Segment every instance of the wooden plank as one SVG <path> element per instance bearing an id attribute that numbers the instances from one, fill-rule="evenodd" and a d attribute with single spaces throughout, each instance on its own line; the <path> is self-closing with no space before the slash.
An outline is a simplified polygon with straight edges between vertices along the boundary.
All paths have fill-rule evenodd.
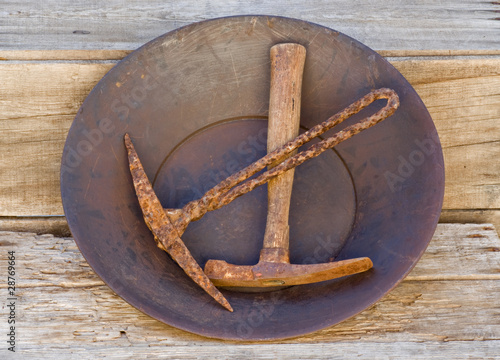
<path id="1" fill-rule="evenodd" d="M 493 252 L 500 252 L 500 242 L 496 240 L 498 236 L 493 225 L 489 224 L 439 224 L 427 249 L 422 259 L 405 280 L 410 281 L 433 280 L 470 280 L 485 279 L 500 280 L 500 256 L 489 254 Z"/>
<path id="2" fill-rule="evenodd" d="M 454 86 L 453 81 L 468 80 L 477 80 L 484 77 L 488 78 L 500 75 L 499 58 L 463 59 L 441 59 L 435 60 L 431 59 L 423 60 L 408 58 L 410 59 L 392 61 L 391 64 L 402 73 L 405 77 L 414 87 L 423 86 L 441 86 L 441 88 L 433 88 L 432 91 L 426 91 L 426 87 L 419 90 L 419 94 L 426 95 L 427 93 L 437 91 L 442 92 L 447 89 L 446 83 L 453 82 L 447 86 Z M 446 91 L 446 98 L 450 96 L 451 91 Z M 427 107 L 435 103 L 426 103 Z M 432 101 L 438 102 L 438 100 L 426 99 Z"/>
<path id="3" fill-rule="evenodd" d="M 13 63 L 8 61 L 0 63 L 0 78 L 4 81 L 0 93 L 0 130 L 4 136 L 0 137 L 0 216 L 63 215 L 59 192 L 59 173 L 60 159 L 66 135 L 73 118 L 82 101 L 102 76 L 113 66 L 114 62 L 89 63 L 85 62 L 64 63 L 54 62 L 32 63 Z M 500 59 L 467 60 L 417 60 L 393 61 L 393 63 L 415 87 L 428 107 L 434 119 L 444 148 L 446 177 L 445 209 L 493 210 L 500 209 L 500 164 L 497 160 L 500 154 L 500 128 L 497 123 L 500 116 Z"/>
<path id="4" fill-rule="evenodd" d="M 291 17 L 313 22 L 333 28 L 357 39 L 374 49 L 392 50 L 396 49 L 411 50 L 419 49 L 440 50 L 498 50 L 498 29 L 496 24 L 500 7 L 497 1 L 444 0 L 437 3 L 433 1 L 421 1 L 417 2 L 393 0 L 370 2 L 369 6 L 362 0 L 317 1 L 255 2 L 208 0 L 193 0 L 173 1 L 150 0 L 146 3 L 112 0 L 100 3 L 88 1 L 73 2 L 68 0 L 39 2 L 33 0 L 20 3 L 12 1 L 3 2 L 0 17 L 1 49 L 119 49 L 131 50 L 166 32 L 197 21 L 224 16 L 247 14 L 264 14 Z"/>
<path id="5" fill-rule="evenodd" d="M 474 60 L 438 60 L 393 62 L 412 84 L 423 100 L 434 120 L 442 143 L 445 160 L 446 185 L 444 209 L 500 209 L 500 163 L 496 159 L 500 158 L 500 128 L 499 124 L 500 114 L 500 62 L 496 59 Z"/>
<path id="6" fill-rule="evenodd" d="M 59 187 L 59 170 L 62 151 L 67 133 L 74 117 L 84 99 L 99 80 L 114 64 L 68 64 L 64 63 L 20 64 L 2 63 L 0 67 L 0 75 L 3 85 L 0 91 L 0 151 L 0 215 L 14 216 L 33 215 L 63 215 Z"/>
<path id="7" fill-rule="evenodd" d="M 137 358 L 154 357 L 161 353 L 162 357 L 207 359 L 212 358 L 268 359 L 273 358 L 309 358 L 328 359 L 347 356 L 373 359 L 375 354 L 387 359 L 390 352 L 394 357 L 431 358 L 438 354 L 444 358 L 494 358 L 500 351 L 500 299 L 497 294 L 500 283 L 500 241 L 494 227 L 489 224 L 440 224 L 428 249 L 415 268 L 405 280 L 376 304 L 358 315 L 340 324 L 309 335 L 287 340 L 261 343 L 218 341 L 187 333 L 159 322 L 133 308 L 111 291 L 88 266 L 71 238 L 55 238 L 49 235 L 38 235 L 23 233 L 0 232 L 0 272 L 6 273 L 6 253 L 15 249 L 17 258 L 17 279 L 19 345 L 20 355 L 30 358 L 49 359 L 57 350 L 58 358 Z M 6 321 L 0 323 L 0 333 L 6 333 Z M 6 310 L 3 306 L 0 314 L 4 319 Z M 0 354 L 6 354 L 6 348 L 0 348 Z M 7 285 L 0 282 L 0 288 L 4 289 Z"/>
<path id="8" fill-rule="evenodd" d="M 390 343 L 386 342 L 372 343 L 357 341 L 354 346 L 352 342 L 340 342 L 325 344 L 290 344 L 234 345 L 228 347 L 223 344 L 208 345 L 194 349 L 188 346 L 168 347 L 152 345 L 141 351 L 131 348 L 125 340 L 123 345 L 108 348 L 89 349 L 85 347 L 77 347 L 71 350 L 71 356 L 66 352 L 61 354 L 61 350 L 49 348 L 23 351 L 29 359 L 54 359 L 54 352 L 58 352 L 57 359 L 124 359 L 129 359 L 131 354 L 139 359 L 152 358 L 193 359 L 216 359 L 225 360 L 242 359 L 297 359 L 299 355 L 301 359 L 324 359 L 331 360 L 351 358 L 362 359 L 399 359 L 403 358 L 418 359 L 496 359 L 500 346 L 500 341 L 494 341 L 474 342 L 474 348 L 469 341 L 453 342 L 402 342 Z"/>

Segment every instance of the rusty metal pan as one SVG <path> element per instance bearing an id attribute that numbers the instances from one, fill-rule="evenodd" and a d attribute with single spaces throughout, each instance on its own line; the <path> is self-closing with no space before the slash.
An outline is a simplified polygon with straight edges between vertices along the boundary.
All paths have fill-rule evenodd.
<path id="1" fill-rule="evenodd" d="M 442 152 L 433 121 L 417 93 L 397 70 L 378 54 L 350 37 L 319 25 L 288 18 L 261 16 L 243 16 L 215 19 L 189 25 L 161 36 L 133 52 L 109 71 L 88 96 L 74 119 L 65 144 L 61 169 L 61 193 L 66 217 L 77 244 L 90 265 L 110 288 L 136 308 L 161 321 L 184 330 L 210 337 L 239 340 L 268 340 L 298 336 L 337 324 L 369 307 L 400 282 L 419 260 L 433 234 L 441 210 L 444 188 L 444 171 Z M 178 208 L 201 195 L 225 177 L 265 154 L 269 82 L 269 48 L 280 42 L 298 42 L 307 48 L 302 97 L 301 127 L 303 131 L 326 119 L 373 89 L 384 87 L 395 89 L 402 104 L 392 117 L 296 168 L 290 215 L 291 263 L 313 263 L 369 256 L 375 265 L 370 271 L 344 278 L 275 291 L 251 293 L 222 290 L 234 309 L 234 314 L 225 310 L 194 284 L 165 252 L 156 247 L 153 237 L 143 220 L 129 172 L 123 135 L 129 132 L 163 207 Z M 222 259 L 234 264 L 256 264 L 262 243 L 266 217 L 266 187 L 262 186 L 191 224 L 182 238 L 201 267 L 209 259 Z M 340 129 L 381 108 L 384 103 L 374 104 L 340 125 Z"/>

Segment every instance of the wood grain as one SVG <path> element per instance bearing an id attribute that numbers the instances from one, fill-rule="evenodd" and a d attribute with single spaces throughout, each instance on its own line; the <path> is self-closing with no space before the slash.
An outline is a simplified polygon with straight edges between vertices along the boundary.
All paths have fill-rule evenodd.
<path id="1" fill-rule="evenodd" d="M 270 51 L 271 65 L 271 76 L 269 106 L 267 150 L 268 154 L 292 140 L 299 135 L 302 83 L 306 53 L 306 49 L 300 44 L 279 44 L 272 47 Z M 268 210 L 263 245 L 260 261 L 271 261 L 276 262 L 280 261 L 289 262 L 289 211 L 295 170 L 292 169 L 268 181 Z"/>
<path id="2" fill-rule="evenodd" d="M 19 64 L 1 63 L 0 68 L 0 77 L 2 81 L 0 92 L 0 160 L 0 216 L 45 215 L 63 215 L 59 189 L 59 172 L 63 146 L 69 128 L 76 113 L 84 99 L 99 80 L 114 64 L 69 64 L 65 63 Z"/>
<path id="3" fill-rule="evenodd" d="M 134 49 L 162 34 L 193 22 L 224 16 L 247 14 L 263 14 L 296 18 L 317 23 L 342 32 L 377 50 L 413 50 L 417 49 L 438 50 L 498 50 L 498 13 L 500 6 L 497 1 L 447 0 L 439 1 L 407 1 L 391 0 L 367 3 L 361 0 L 344 0 L 330 1 L 318 0 L 306 2 L 298 0 L 283 2 L 255 2 L 203 0 L 191 0 L 173 1 L 150 0 L 146 3 L 137 1 L 111 0 L 105 2 L 85 1 L 81 2 L 48 0 L 42 2 L 32 0 L 21 2 L 9 1 L 3 2 L 0 14 L 0 48 L 12 50 L 105 49 L 129 50 Z"/>
<path id="4" fill-rule="evenodd" d="M 161 357 L 207 359 L 211 358 L 232 359 L 308 358 L 327 359 L 358 356 L 373 359 L 375 354 L 393 353 L 396 358 L 407 357 L 425 359 L 438 355 L 442 358 L 495 358 L 500 348 L 500 299 L 497 294 L 500 283 L 500 241 L 494 227 L 489 224 L 440 224 L 424 256 L 406 279 L 380 301 L 358 315 L 340 324 L 309 335 L 288 340 L 260 343 L 220 341 L 208 339 L 176 329 L 152 319 L 129 305 L 109 289 L 88 266 L 72 239 L 24 233 L 0 232 L 0 272 L 5 273 L 7 250 L 15 250 L 17 255 L 19 354 L 27 358 L 50 359 L 57 350 L 57 358 L 134 358 Z M 6 321 L 0 323 L 0 333 L 6 332 Z M 6 352 L 5 348 L 0 348 L 0 357 Z M 3 318 L 6 308 L 1 308 L 0 313 Z M 5 289 L 5 283 L 0 283 L 0 289 Z"/>
<path id="5" fill-rule="evenodd" d="M 437 128 L 442 143 L 445 162 L 445 174 L 446 180 L 444 209 L 500 209 L 500 162 L 495 159 L 500 159 L 500 62 L 496 59 L 478 59 L 474 60 L 437 60 L 392 62 L 411 83 L 421 97 L 432 116 Z"/>
<path id="6" fill-rule="evenodd" d="M 454 342 L 405 342 L 401 341 L 393 343 L 387 342 L 375 342 L 369 343 L 357 340 L 355 347 L 351 342 L 340 341 L 335 343 L 321 344 L 283 344 L 261 345 L 234 345 L 229 348 L 223 347 L 219 344 L 199 347 L 195 350 L 188 346 L 171 347 L 153 344 L 141 351 L 135 350 L 125 340 L 115 348 L 89 348 L 82 345 L 71 350 L 71 354 L 57 355 L 59 359 L 128 359 L 130 353 L 138 359 L 157 358 L 186 359 L 219 359 L 223 360 L 242 359 L 295 359 L 299 356 L 303 359 L 327 359 L 331 360 L 351 358 L 362 359 L 400 359 L 402 355 L 415 359 L 496 359 L 500 345 L 499 341 L 474 342 L 475 347 L 471 347 L 470 341 Z M 50 348 L 41 349 L 23 351 L 31 359 L 53 359 L 55 350 Z M 58 354 L 62 352 L 57 348 Z"/>
<path id="7" fill-rule="evenodd" d="M 0 216 L 41 216 L 63 214 L 59 191 L 59 177 L 60 159 L 66 135 L 73 118 L 85 97 L 102 76 L 113 66 L 114 62 L 91 63 L 83 61 L 64 63 L 53 61 L 38 63 L 15 63 L 8 61 L 0 63 L 0 78 L 4 81 L 0 91 L 0 130 L 3 135 L 0 139 Z M 500 154 L 500 127 L 498 123 L 500 116 L 500 59 L 466 60 L 401 60 L 392 62 L 398 69 L 414 86 L 428 108 L 438 129 L 445 155 L 446 187 L 444 209 L 461 210 L 500 210 L 500 164 L 497 160 Z"/>

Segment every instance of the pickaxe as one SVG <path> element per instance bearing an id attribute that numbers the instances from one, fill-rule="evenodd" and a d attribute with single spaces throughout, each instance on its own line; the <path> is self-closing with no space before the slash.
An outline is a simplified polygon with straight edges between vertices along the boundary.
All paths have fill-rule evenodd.
<path id="1" fill-rule="evenodd" d="M 125 134 L 124 138 L 128 153 L 129 165 L 135 189 L 145 221 L 152 232 L 159 247 L 167 252 L 191 278 L 211 296 L 229 311 L 233 311 L 231 306 L 194 259 L 180 238 L 190 222 L 201 218 L 206 212 L 218 209 L 242 195 L 331 148 L 339 143 L 372 126 L 393 114 L 399 106 L 398 96 L 393 90 L 382 88 L 371 92 L 320 124 L 280 146 L 252 164 L 225 179 L 206 193 L 200 199 L 191 201 L 181 209 L 164 209 L 155 194 L 139 159 L 129 135 Z M 353 259 L 342 262 L 310 265 L 292 265 L 288 263 L 288 255 L 281 256 L 284 242 L 276 246 L 264 246 L 260 262 L 273 263 L 268 272 L 259 272 L 259 267 L 238 269 L 231 265 L 213 260 L 208 262 L 205 271 L 221 285 L 240 286 L 263 286 L 290 285 L 313 282 L 300 266 L 309 266 L 316 282 L 367 270 L 371 265 L 371 261 L 366 258 Z M 304 60 L 297 60 L 296 56 L 305 57 L 305 49 L 297 44 L 278 44 L 271 49 L 272 63 L 272 79 L 271 88 L 280 88 L 279 83 L 285 81 L 289 74 L 285 71 L 290 63 L 279 65 L 284 61 L 292 61 L 295 65 L 293 72 L 301 75 L 289 83 L 297 90 L 291 102 L 280 96 L 276 98 L 300 109 L 300 87 Z M 296 149 L 340 123 L 378 99 L 387 99 L 386 106 L 374 114 L 295 155 L 291 155 Z M 228 281 L 227 274 L 236 271 L 241 282 Z M 271 164 L 275 166 L 253 179 L 244 181 Z M 289 281 L 285 281 L 278 275 L 286 266 Z M 250 269 L 252 274 L 250 278 L 241 275 Z M 226 264 L 231 268 L 222 269 L 220 265 Z M 302 279 L 293 282 L 291 278 Z M 289 93 L 288 87 L 284 86 L 285 91 Z M 298 109 L 296 117 L 301 113 Z M 283 202 L 284 207 L 290 206 Z"/>

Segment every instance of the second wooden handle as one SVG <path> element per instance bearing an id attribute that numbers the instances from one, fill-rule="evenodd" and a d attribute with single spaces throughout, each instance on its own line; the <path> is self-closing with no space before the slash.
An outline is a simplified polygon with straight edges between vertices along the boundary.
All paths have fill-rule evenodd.
<path id="1" fill-rule="evenodd" d="M 275 45 L 271 49 L 271 76 L 268 132 L 267 149 L 268 153 L 296 137 L 299 131 L 302 81 L 306 52 L 305 48 L 298 44 L 287 43 Z M 263 249 L 281 249 L 288 252 L 288 240 L 289 228 L 288 223 L 290 203 L 294 173 L 293 169 L 269 181 L 268 186 L 268 212 Z"/>

